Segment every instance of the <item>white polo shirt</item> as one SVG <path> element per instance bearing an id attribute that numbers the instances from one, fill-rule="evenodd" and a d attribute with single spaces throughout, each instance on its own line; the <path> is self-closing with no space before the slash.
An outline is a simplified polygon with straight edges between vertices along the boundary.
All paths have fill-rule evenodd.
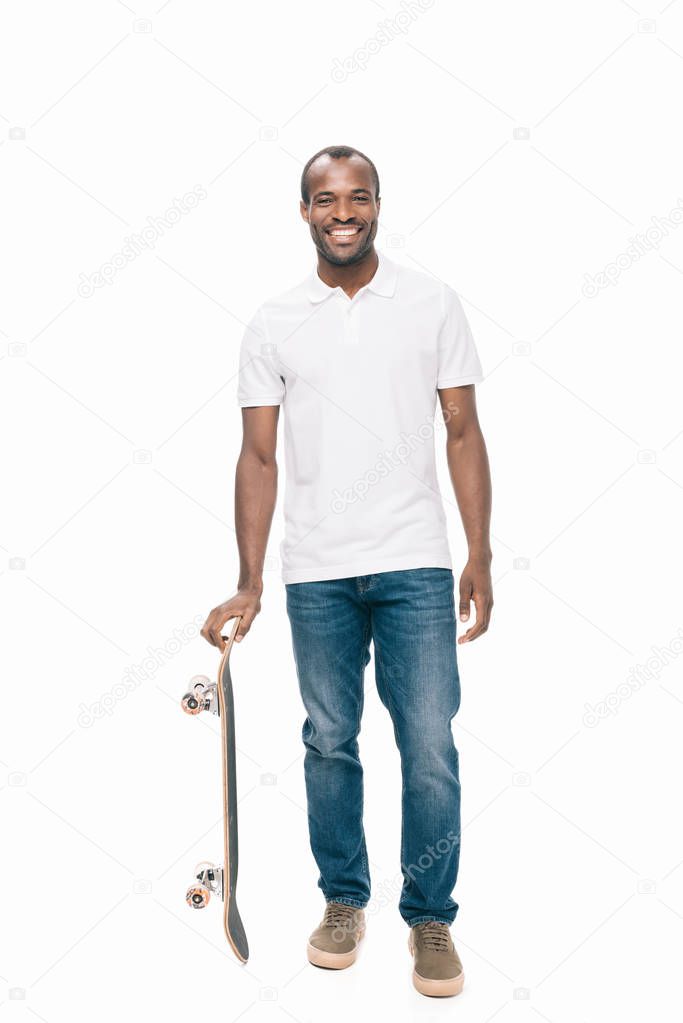
<path id="1" fill-rule="evenodd" d="M 303 283 L 264 303 L 254 315 L 244 335 L 240 356 L 238 400 L 241 407 L 283 404 L 285 425 L 285 537 L 281 547 L 282 577 L 285 583 L 326 580 L 423 567 L 452 568 L 445 519 L 436 473 L 434 439 L 437 390 L 482 382 L 482 368 L 462 306 L 454 290 L 429 276 L 397 264 L 380 252 L 378 268 L 372 280 L 350 300 L 341 287 L 330 288 L 319 278 L 316 268 Z"/>

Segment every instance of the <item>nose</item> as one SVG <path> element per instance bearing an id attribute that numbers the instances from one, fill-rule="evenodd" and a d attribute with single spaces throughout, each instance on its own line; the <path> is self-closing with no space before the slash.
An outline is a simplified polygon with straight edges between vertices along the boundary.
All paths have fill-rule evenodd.
<path id="1" fill-rule="evenodd" d="M 343 198 L 339 200 L 335 213 L 334 219 L 343 223 L 350 220 L 353 220 L 355 215 L 354 213 L 353 206 L 350 200 Z"/>

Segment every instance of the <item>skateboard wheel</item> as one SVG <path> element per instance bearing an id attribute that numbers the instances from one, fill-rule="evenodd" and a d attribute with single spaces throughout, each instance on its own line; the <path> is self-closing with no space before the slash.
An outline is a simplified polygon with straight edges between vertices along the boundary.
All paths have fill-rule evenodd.
<path id="1" fill-rule="evenodd" d="M 191 908 L 196 909 L 205 908 L 210 900 L 210 892 L 204 885 L 193 885 L 188 890 L 186 896 L 187 903 Z"/>
<path id="2" fill-rule="evenodd" d="M 199 688 L 203 689 L 210 684 L 210 680 L 207 676 L 203 675 L 197 675 L 192 677 L 190 681 L 190 685 L 193 690 L 195 690 Z"/>
<path id="3" fill-rule="evenodd" d="M 186 693 L 182 698 L 181 703 L 182 710 L 187 714 L 194 715 L 200 713 L 202 709 L 202 703 L 195 692 Z"/>

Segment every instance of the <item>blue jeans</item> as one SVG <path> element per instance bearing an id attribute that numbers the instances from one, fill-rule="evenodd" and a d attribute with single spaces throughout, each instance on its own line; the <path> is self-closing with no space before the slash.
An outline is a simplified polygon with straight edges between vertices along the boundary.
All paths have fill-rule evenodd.
<path id="1" fill-rule="evenodd" d="M 400 916 L 411 926 L 431 919 L 452 923 L 459 907 L 451 896 L 456 881 L 460 848 L 460 792 L 458 758 L 450 725 L 460 703 L 453 574 L 448 568 L 425 568 L 285 586 L 300 690 L 307 715 L 302 731 L 310 842 L 320 874 L 318 884 L 327 900 L 364 908 L 370 899 L 371 885 L 363 824 L 363 773 L 356 740 L 362 723 L 364 670 L 370 658 L 370 640 L 374 645 L 376 686 L 381 700 L 391 715 L 402 769 L 402 811 Z"/>

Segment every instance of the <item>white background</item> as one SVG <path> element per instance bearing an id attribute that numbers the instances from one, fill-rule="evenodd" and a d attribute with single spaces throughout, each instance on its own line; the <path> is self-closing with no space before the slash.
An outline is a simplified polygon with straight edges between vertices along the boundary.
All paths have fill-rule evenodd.
<path id="1" fill-rule="evenodd" d="M 34 3 L 4 3 L 0 50 L 2 221 L 0 376 L 5 493 L 0 531 L 3 638 L 2 792 L 4 879 L 0 1001 L 3 1020 L 167 1019 L 324 1021 L 374 1018 L 576 1022 L 679 1019 L 683 908 L 683 832 L 680 821 L 681 725 L 681 547 L 683 416 L 680 403 L 683 227 L 672 226 L 636 260 L 628 257 L 629 240 L 682 204 L 680 98 L 683 85 L 683 2 L 437 2 L 409 17 L 393 2 L 215 4 L 185 0 Z M 223 942 L 219 906 L 193 913 L 183 900 L 196 861 L 220 856 L 217 721 L 184 717 L 178 702 L 191 674 L 215 671 L 216 653 L 193 633 L 209 608 L 232 593 L 237 576 L 231 481 L 241 436 L 234 377 L 243 326 L 259 303 L 299 281 L 313 266 L 313 248 L 298 211 L 298 179 L 304 161 L 321 146 L 344 143 L 366 150 L 379 165 L 383 202 L 378 246 L 397 260 L 443 279 L 460 291 L 487 374 L 477 396 L 494 476 L 494 616 L 489 634 L 459 652 L 464 700 L 455 724 L 463 787 L 463 843 L 455 936 L 468 981 L 457 1001 L 425 1000 L 411 988 L 406 927 L 398 916 L 400 775 L 391 726 L 369 671 L 361 750 L 366 768 L 366 822 L 374 885 L 367 938 L 357 965 L 337 975 L 307 965 L 304 944 L 324 908 L 307 838 L 299 702 L 277 559 L 283 524 L 278 510 L 271 540 L 262 616 L 232 659 L 237 692 L 241 842 L 240 903 L 253 950 L 247 968 L 239 967 Z M 207 197 L 88 298 L 77 287 L 120 252 L 126 240 L 199 184 Z M 464 563 L 463 535 L 446 476 L 442 427 L 437 436 L 456 575 Z M 587 295 L 584 280 L 620 260 L 614 283 Z"/>

